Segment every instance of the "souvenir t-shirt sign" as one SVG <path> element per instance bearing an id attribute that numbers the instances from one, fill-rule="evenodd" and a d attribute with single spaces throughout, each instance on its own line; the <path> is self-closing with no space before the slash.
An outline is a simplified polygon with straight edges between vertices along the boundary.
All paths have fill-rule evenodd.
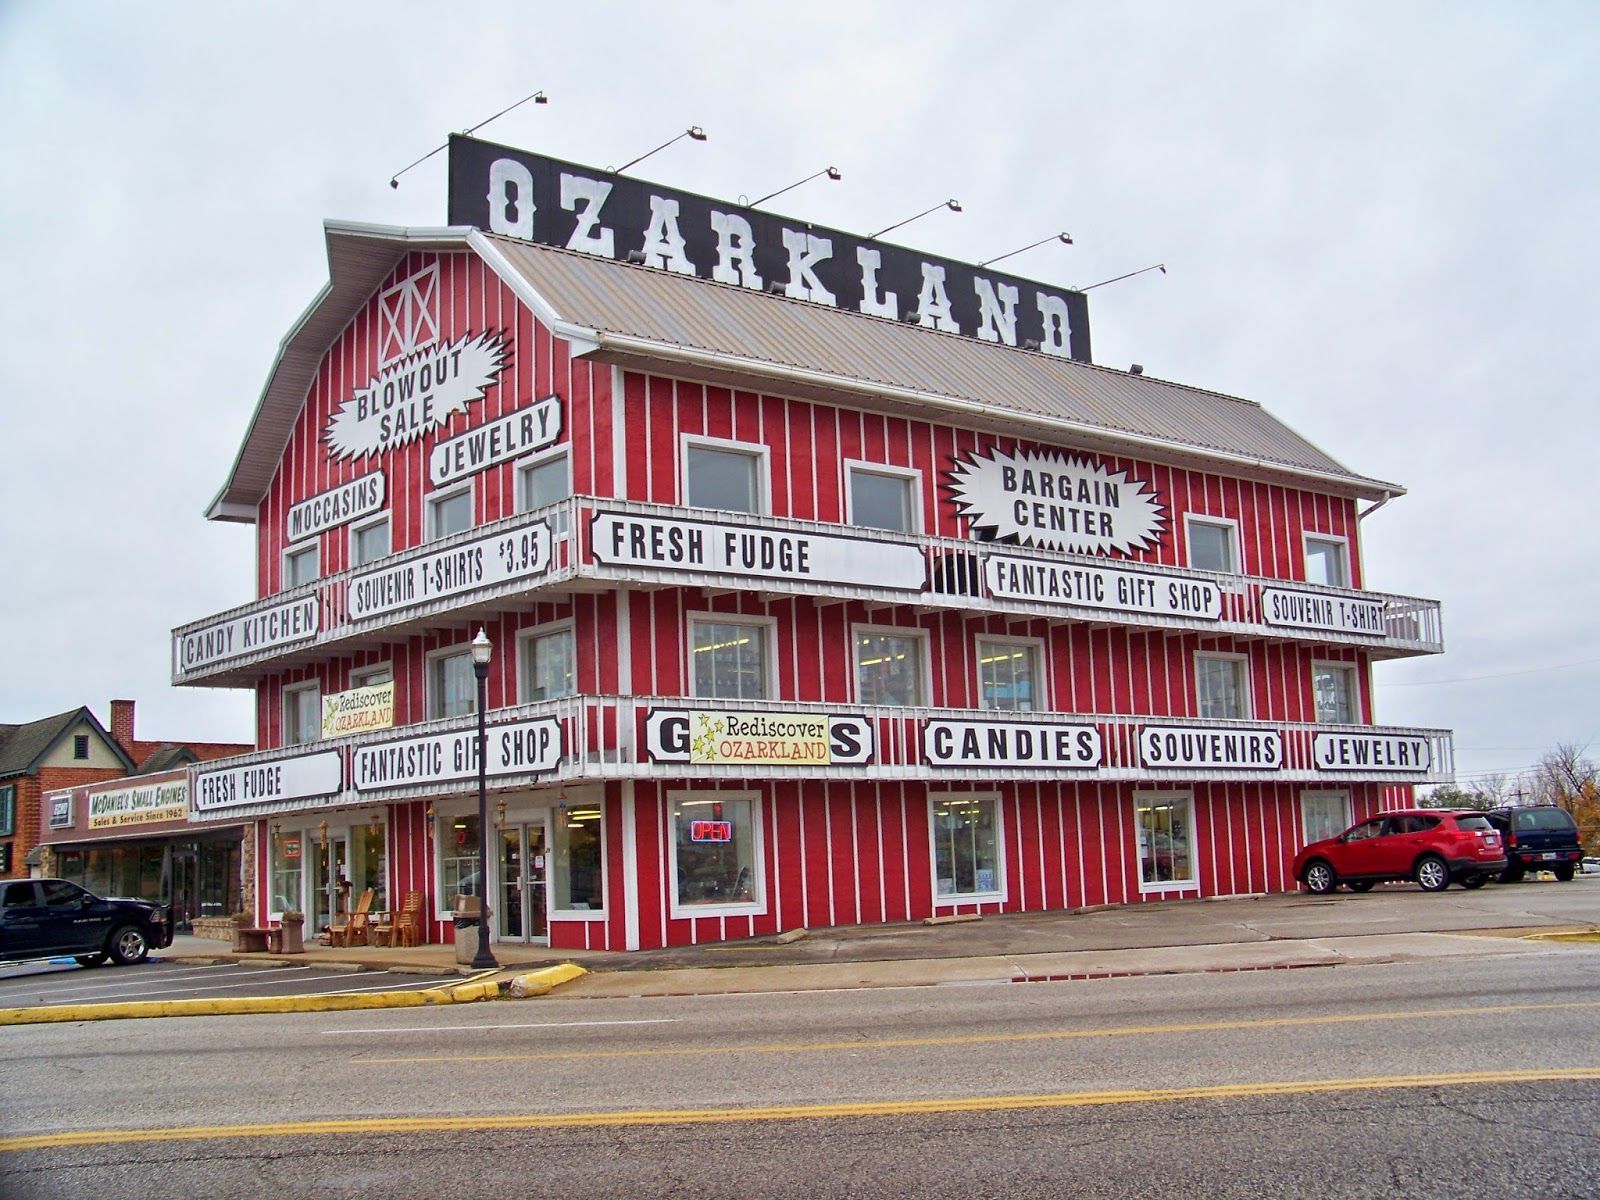
<path id="1" fill-rule="evenodd" d="M 1155 547 L 1169 524 L 1167 512 L 1147 483 L 1084 459 L 1054 451 L 1008 454 L 992 449 L 982 454 L 970 453 L 947 473 L 947 483 L 959 514 L 969 519 L 975 534 L 1046 549 L 1093 554 L 1130 553 Z"/>

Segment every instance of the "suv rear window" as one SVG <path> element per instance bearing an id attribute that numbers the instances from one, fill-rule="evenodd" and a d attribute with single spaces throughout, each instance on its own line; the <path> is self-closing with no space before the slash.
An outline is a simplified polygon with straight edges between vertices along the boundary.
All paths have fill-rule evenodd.
<path id="1" fill-rule="evenodd" d="M 1491 831 L 1495 828 L 1486 817 L 1474 814 L 1456 816 L 1455 820 L 1458 827 L 1464 830 L 1475 831 Z"/>
<path id="2" fill-rule="evenodd" d="M 1518 831 L 1544 830 L 1565 831 L 1573 829 L 1575 824 L 1571 817 L 1563 810 L 1555 808 L 1539 808 L 1512 812 L 1511 816 L 1512 828 Z"/>

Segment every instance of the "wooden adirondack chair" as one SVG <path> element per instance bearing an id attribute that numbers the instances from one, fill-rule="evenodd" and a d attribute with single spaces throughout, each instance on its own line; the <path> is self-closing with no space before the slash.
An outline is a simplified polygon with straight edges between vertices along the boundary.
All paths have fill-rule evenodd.
<path id="1" fill-rule="evenodd" d="M 389 919 L 371 925 L 373 945 L 407 947 L 420 945 L 422 937 L 422 916 L 423 892 L 411 891 L 406 894 L 402 908 L 386 915 Z"/>
<path id="2" fill-rule="evenodd" d="M 375 897 L 375 890 L 369 888 L 362 892 L 354 908 L 347 914 L 344 922 L 331 925 L 329 929 L 329 945 L 346 947 L 369 944 L 370 910 Z"/>

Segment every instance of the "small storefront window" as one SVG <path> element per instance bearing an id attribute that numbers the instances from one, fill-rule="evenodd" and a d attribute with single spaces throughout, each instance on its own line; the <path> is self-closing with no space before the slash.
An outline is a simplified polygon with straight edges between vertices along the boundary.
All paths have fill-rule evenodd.
<path id="1" fill-rule="evenodd" d="M 304 836 L 300 831 L 287 832 L 275 831 L 271 841 L 270 868 L 271 881 L 270 904 L 271 912 L 303 911 Z"/>
<path id="2" fill-rule="evenodd" d="M 599 805 L 581 805 L 576 807 L 557 810 L 554 826 L 554 851 L 549 877 L 554 909 L 565 910 L 604 910 L 604 876 L 602 863 L 603 817 Z"/>
<path id="3" fill-rule="evenodd" d="M 481 895 L 480 847 L 480 828 L 476 813 L 459 815 L 441 820 L 443 835 L 440 839 L 440 861 L 441 903 L 446 906 L 452 905 L 457 895 Z"/>
<path id="4" fill-rule="evenodd" d="M 1194 857 L 1192 797 L 1185 794 L 1138 797 L 1136 801 L 1137 810 L 1136 829 L 1137 834 L 1141 884 L 1148 887 L 1172 884 L 1193 885 L 1196 881 Z"/>
<path id="5" fill-rule="evenodd" d="M 729 793 L 701 793 L 677 796 L 672 802 L 674 864 L 678 907 L 688 909 L 759 905 L 757 805 L 755 796 Z"/>
<path id="6" fill-rule="evenodd" d="M 368 888 L 374 891 L 372 910 L 385 910 L 389 908 L 386 884 L 385 830 L 381 821 L 351 828 L 349 877 L 352 885 L 352 895 L 358 896 Z"/>
<path id="7" fill-rule="evenodd" d="M 932 798 L 930 804 L 937 900 L 948 900 L 995 897 L 1003 894 L 999 853 L 1000 846 L 998 804 L 995 796 L 960 795 Z"/>

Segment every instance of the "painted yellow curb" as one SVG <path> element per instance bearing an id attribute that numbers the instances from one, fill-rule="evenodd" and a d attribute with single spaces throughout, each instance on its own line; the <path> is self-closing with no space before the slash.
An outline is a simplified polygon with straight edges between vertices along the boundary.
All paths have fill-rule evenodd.
<path id="1" fill-rule="evenodd" d="M 1564 942 L 1600 942 L 1600 928 L 1591 930 L 1538 933 L 1526 936 L 1524 940 L 1534 940 Z"/>
<path id="2" fill-rule="evenodd" d="M 516 976 L 510 982 L 510 994 L 519 998 L 526 998 L 546 995 L 556 987 L 576 979 L 588 973 L 585 968 L 572 963 L 565 963 Z"/>
<path id="3" fill-rule="evenodd" d="M 166 1017 L 268 1014 L 415 1007 L 455 1003 L 491 998 L 499 992 L 493 985 L 468 985 L 448 991 L 407 991 L 345 995 L 314 995 L 47 1006 L 0 1010 L 0 1026 Z"/>
<path id="4" fill-rule="evenodd" d="M 500 989 L 498 981 L 490 980 L 466 983 L 444 990 L 453 1002 L 466 1002 L 495 999 L 500 995 Z"/>

